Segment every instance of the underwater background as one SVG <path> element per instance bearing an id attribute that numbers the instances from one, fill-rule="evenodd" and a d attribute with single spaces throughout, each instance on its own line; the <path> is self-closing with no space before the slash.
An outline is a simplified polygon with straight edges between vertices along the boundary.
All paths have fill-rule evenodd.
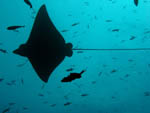
<path id="1" fill-rule="evenodd" d="M 30 34 L 35 17 L 40 7 L 45 4 L 50 17 L 58 30 L 67 42 L 71 42 L 75 48 L 92 49 L 108 49 L 145 48 L 150 48 L 150 0 L 140 0 L 137 8 L 134 4 L 134 1 L 130 0 L 95 0 L 91 1 L 85 0 L 30 0 L 33 6 L 32 10 L 23 0 L 0 0 L 0 48 L 7 50 L 7 53 L 0 52 L 0 112 L 4 113 L 8 112 L 9 113 L 150 113 L 150 58 L 149 60 L 150 51 L 74 51 L 73 56 L 70 58 L 66 57 L 64 61 L 56 68 L 49 79 L 48 84 L 40 80 L 27 58 L 13 54 L 12 51 L 19 47 L 19 45 L 26 42 Z M 61 80 L 72 72 L 80 73 L 84 68 L 86 71 L 81 78 L 68 83 L 62 83 Z M 20 25 L 25 26 L 24 28 L 20 28 L 18 32 L 7 30 L 7 26 Z M 74 26 L 71 25 L 75 23 L 79 23 Z"/>

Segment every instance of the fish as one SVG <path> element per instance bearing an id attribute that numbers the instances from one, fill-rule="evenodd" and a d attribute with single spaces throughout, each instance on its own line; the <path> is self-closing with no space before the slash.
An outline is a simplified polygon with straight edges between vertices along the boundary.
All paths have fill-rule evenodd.
<path id="1" fill-rule="evenodd" d="M 130 36 L 132 37 L 128 40 L 133 40 L 137 37 L 133 36 Z"/>
<path id="2" fill-rule="evenodd" d="M 112 20 L 106 20 L 106 22 L 112 22 Z"/>
<path id="3" fill-rule="evenodd" d="M 10 86 L 15 85 L 17 84 L 14 82 L 7 82 L 6 85 Z"/>
<path id="4" fill-rule="evenodd" d="M 28 108 L 27 107 L 23 107 L 23 110 L 28 110 Z"/>
<path id="5" fill-rule="evenodd" d="M 97 20 L 98 20 L 97 16 L 94 16 L 94 19 Z"/>
<path id="6" fill-rule="evenodd" d="M 32 8 L 32 5 L 30 1 L 28 0 L 24 0 L 25 3 L 31 8 Z"/>
<path id="7" fill-rule="evenodd" d="M 16 80 L 12 80 L 12 81 L 6 83 L 6 85 L 10 86 L 15 85 L 16 85 Z"/>
<path id="8" fill-rule="evenodd" d="M 16 104 L 17 103 L 12 102 L 11 103 L 7 103 L 11 106 L 12 106 Z"/>
<path id="9" fill-rule="evenodd" d="M 126 78 L 130 76 L 131 75 L 127 74 L 124 76 Z"/>
<path id="10" fill-rule="evenodd" d="M 137 7 L 138 5 L 138 0 L 134 0 L 134 3 Z"/>
<path id="11" fill-rule="evenodd" d="M 65 29 L 60 32 L 66 32 L 70 31 Z"/>
<path id="12" fill-rule="evenodd" d="M 2 113 L 5 113 L 10 111 L 10 108 L 7 108 L 3 110 Z"/>
<path id="13" fill-rule="evenodd" d="M 99 72 L 98 76 L 101 76 L 102 74 L 102 72 Z"/>
<path id="14" fill-rule="evenodd" d="M 115 96 L 111 96 L 112 99 L 116 99 L 116 97 Z"/>
<path id="15" fill-rule="evenodd" d="M 49 106 L 54 107 L 56 106 L 56 104 L 52 104 Z"/>
<path id="16" fill-rule="evenodd" d="M 144 96 L 150 96 L 150 91 L 146 91 L 145 93 L 144 91 Z"/>
<path id="17" fill-rule="evenodd" d="M 17 31 L 17 29 L 22 28 L 26 27 L 24 26 L 26 25 L 22 26 L 11 26 L 7 27 L 7 30 L 12 30 Z"/>
<path id="18" fill-rule="evenodd" d="M 81 77 L 81 75 L 86 71 L 84 70 L 79 73 L 70 73 L 70 75 L 66 77 L 65 77 L 60 81 L 63 82 L 70 82 L 76 79 L 82 78 Z"/>
<path id="19" fill-rule="evenodd" d="M 65 106 L 69 106 L 67 105 L 73 104 L 71 102 L 67 102 L 63 105 Z"/>
<path id="20" fill-rule="evenodd" d="M 119 29 L 113 29 L 112 32 L 119 32 L 121 30 Z"/>
<path id="21" fill-rule="evenodd" d="M 5 79 L 2 78 L 0 78 L 0 82 L 1 82 Z"/>
<path id="22" fill-rule="evenodd" d="M 81 94 L 82 97 L 88 96 L 88 94 Z"/>
<path id="23" fill-rule="evenodd" d="M 6 85 L 11 86 L 13 84 L 8 82 L 7 81 Z"/>
<path id="24" fill-rule="evenodd" d="M 44 95 L 40 93 L 39 92 L 38 96 L 43 97 Z"/>
<path id="25" fill-rule="evenodd" d="M 21 80 L 22 86 L 24 83 L 24 81 L 22 77 Z"/>
<path id="26" fill-rule="evenodd" d="M 5 54 L 9 52 L 6 51 L 8 50 L 0 49 L 0 52 L 5 53 Z"/>
<path id="27" fill-rule="evenodd" d="M 75 26 L 81 23 L 77 22 L 75 23 L 73 23 L 72 26 Z"/>
<path id="28" fill-rule="evenodd" d="M 49 16 L 45 5 L 42 5 L 39 10 L 35 19 L 30 35 L 26 43 L 25 44 L 21 44 L 18 48 L 13 51 L 14 54 L 24 57 L 27 57 L 31 64 L 34 70 L 37 74 L 40 79 L 41 80 L 46 83 L 48 82 L 50 76 L 55 69 L 62 63 L 66 56 L 70 58 L 73 54 L 72 47 L 73 47 L 72 43 L 66 43 L 62 35 L 58 31 L 52 22 Z"/>
<path id="29" fill-rule="evenodd" d="M 25 62 L 17 65 L 17 67 L 23 67 L 28 61 L 27 59 Z"/>
<path id="30" fill-rule="evenodd" d="M 95 84 L 96 84 L 96 81 L 93 81 L 90 83 Z"/>
<path id="31" fill-rule="evenodd" d="M 23 64 L 18 64 L 17 67 L 23 67 L 25 63 L 21 63 Z"/>
<path id="32" fill-rule="evenodd" d="M 83 3 L 87 6 L 89 6 L 89 2 L 85 2 Z"/>
<path id="33" fill-rule="evenodd" d="M 75 70 L 72 68 L 70 68 L 65 71 L 69 72 Z"/>
<path id="34" fill-rule="evenodd" d="M 116 71 L 118 70 L 114 69 L 110 72 L 113 73 L 118 72 Z"/>
<path id="35" fill-rule="evenodd" d="M 146 34 L 150 33 L 150 31 L 145 31 L 144 34 Z"/>
<path id="36" fill-rule="evenodd" d="M 70 14 L 68 14 L 68 16 L 73 16 Z"/>

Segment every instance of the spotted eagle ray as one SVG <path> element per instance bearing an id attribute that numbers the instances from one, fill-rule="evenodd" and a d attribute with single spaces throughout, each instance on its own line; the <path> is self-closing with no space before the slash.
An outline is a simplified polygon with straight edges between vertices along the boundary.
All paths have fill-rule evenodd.
<path id="1" fill-rule="evenodd" d="M 28 58 L 34 69 L 38 75 L 44 82 L 48 82 L 49 77 L 56 67 L 64 60 L 65 56 L 71 57 L 73 53 L 72 50 L 72 45 L 71 43 L 67 43 L 66 45 L 65 41 L 61 35 L 57 30 L 51 21 L 46 10 L 46 8 L 44 4 L 39 10 L 39 11 L 36 17 L 32 30 L 28 40 L 25 44 L 20 45 L 20 47 L 12 52 L 14 53 Z"/>

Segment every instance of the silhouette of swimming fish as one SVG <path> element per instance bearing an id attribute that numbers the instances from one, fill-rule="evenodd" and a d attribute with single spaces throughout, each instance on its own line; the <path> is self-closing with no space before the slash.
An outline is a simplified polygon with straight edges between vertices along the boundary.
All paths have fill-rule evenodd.
<path id="1" fill-rule="evenodd" d="M 3 49 L 0 49 L 0 52 L 5 53 L 7 53 L 7 51 Z"/>
<path id="2" fill-rule="evenodd" d="M 134 0 L 134 3 L 137 7 L 138 5 L 138 0 Z"/>
<path id="3" fill-rule="evenodd" d="M 6 28 L 8 29 L 6 30 L 16 30 L 20 28 L 24 28 L 26 26 L 10 26 Z"/>
<path id="4" fill-rule="evenodd" d="M 86 71 L 84 70 L 79 73 L 69 73 L 71 74 L 67 77 L 65 77 L 60 81 L 63 82 L 70 82 L 76 79 L 82 78 L 81 77 L 81 75 Z"/>
<path id="5" fill-rule="evenodd" d="M 24 0 L 25 3 L 29 6 L 30 6 L 31 9 L 32 7 L 32 5 L 30 1 L 28 0 Z"/>

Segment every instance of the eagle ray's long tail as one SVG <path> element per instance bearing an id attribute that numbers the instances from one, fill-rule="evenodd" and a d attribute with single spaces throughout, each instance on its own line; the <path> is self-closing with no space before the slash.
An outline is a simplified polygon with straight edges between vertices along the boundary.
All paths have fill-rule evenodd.
<path id="1" fill-rule="evenodd" d="M 150 48 L 127 48 L 113 49 L 87 49 L 79 48 L 75 48 L 71 50 L 76 50 L 89 51 L 150 51 Z"/>

